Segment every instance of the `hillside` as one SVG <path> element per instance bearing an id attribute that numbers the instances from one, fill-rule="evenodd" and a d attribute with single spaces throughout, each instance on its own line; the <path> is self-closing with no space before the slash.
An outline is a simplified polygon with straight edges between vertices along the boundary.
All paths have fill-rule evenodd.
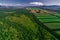
<path id="1" fill-rule="evenodd" d="M 28 11 L 29 10 L 23 9 L 13 9 L 15 10 L 9 9 L 10 10 L 6 9 L 5 10 L 3 9 L 1 10 L 0 11 L 0 40 L 58 40 L 56 38 L 45 29 L 43 27 L 36 23 L 35 19 L 33 18 L 33 14 Z"/>

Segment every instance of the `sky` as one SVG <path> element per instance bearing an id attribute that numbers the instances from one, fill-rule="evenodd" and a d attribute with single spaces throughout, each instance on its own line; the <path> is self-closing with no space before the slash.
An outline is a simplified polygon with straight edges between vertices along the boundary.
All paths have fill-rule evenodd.
<path id="1" fill-rule="evenodd" d="M 60 0 L 0 0 L 0 5 L 11 6 L 36 6 L 49 5 L 60 5 Z"/>

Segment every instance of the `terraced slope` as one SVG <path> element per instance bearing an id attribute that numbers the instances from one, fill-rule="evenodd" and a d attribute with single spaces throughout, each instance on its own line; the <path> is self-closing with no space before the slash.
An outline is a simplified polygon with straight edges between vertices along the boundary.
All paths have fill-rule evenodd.
<path id="1" fill-rule="evenodd" d="M 12 9 L 8 10 L 7 9 L 5 10 L 0 10 L 0 40 L 58 40 L 51 34 L 41 26 L 34 21 L 36 19 L 33 19 L 33 17 L 31 13 L 28 13 L 30 12 L 25 9 L 21 9 L 11 10 Z"/>

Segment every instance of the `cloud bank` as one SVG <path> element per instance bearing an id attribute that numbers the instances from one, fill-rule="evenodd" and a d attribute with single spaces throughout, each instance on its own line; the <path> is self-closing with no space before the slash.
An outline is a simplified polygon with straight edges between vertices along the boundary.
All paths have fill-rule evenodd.
<path id="1" fill-rule="evenodd" d="M 1 6 L 41 6 L 45 5 L 41 2 L 28 2 L 30 3 L 22 4 L 23 3 L 12 4 L 10 3 L 11 4 L 7 3 L 0 3 Z"/>
<path id="2" fill-rule="evenodd" d="M 0 3 L 1 6 L 21 6 L 21 4 L 10 4 Z"/>
<path id="3" fill-rule="evenodd" d="M 45 5 L 41 2 L 30 2 L 29 4 L 37 6 L 42 6 Z"/>

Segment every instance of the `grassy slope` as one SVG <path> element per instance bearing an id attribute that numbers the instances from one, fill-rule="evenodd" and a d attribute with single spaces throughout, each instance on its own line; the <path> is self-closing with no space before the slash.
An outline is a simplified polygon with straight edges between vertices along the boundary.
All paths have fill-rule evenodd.
<path id="1" fill-rule="evenodd" d="M 20 9 L 22 10 L 12 10 L 6 11 L 8 10 L 2 10 L 0 13 L 0 40 L 56 40 L 54 36 L 53 36 L 47 31 L 41 27 L 37 24 L 36 23 L 32 17 L 32 15 L 27 13 L 30 13 L 26 11 L 28 10 L 24 10 Z M 41 28 L 38 28 L 39 27 Z M 39 30 L 38 31 L 38 29 L 39 29 Z"/>

